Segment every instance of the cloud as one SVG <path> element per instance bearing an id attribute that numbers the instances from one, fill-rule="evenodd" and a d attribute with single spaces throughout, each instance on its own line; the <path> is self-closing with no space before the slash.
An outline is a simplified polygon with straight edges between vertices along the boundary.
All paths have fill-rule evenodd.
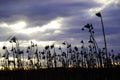
<path id="1" fill-rule="evenodd" d="M 95 2 L 100 4 L 100 6 L 92 8 L 88 10 L 92 17 L 94 12 L 94 14 L 97 12 L 99 12 L 103 10 L 108 7 L 110 6 L 108 5 L 114 4 L 118 4 L 119 0 L 113 1 L 115 0 L 108 0 L 110 1 L 106 0 L 94 0 Z"/>
<path id="2" fill-rule="evenodd" d="M 67 41 L 77 45 L 82 40 L 86 40 L 84 41 L 88 44 L 89 35 L 88 30 L 82 31 L 81 30 L 82 27 L 84 27 L 84 25 L 88 23 L 92 23 L 94 27 L 95 32 L 95 36 L 97 41 L 99 45 L 103 45 L 102 40 L 102 32 L 100 19 L 96 16 L 95 15 L 96 12 L 101 11 L 102 13 L 103 18 L 105 27 L 106 37 L 107 35 L 108 44 L 111 44 L 111 46 L 119 46 L 120 41 L 116 38 L 119 37 L 119 29 L 120 22 L 119 24 L 120 18 L 119 14 L 120 10 L 119 8 L 120 4 L 119 0 L 93 0 L 90 1 L 88 0 L 40 0 L 0 0 L 0 41 L 2 41 L 6 40 L 9 36 L 13 35 L 17 37 L 18 37 L 19 40 L 24 41 L 36 40 L 37 42 L 42 41 L 44 41 L 50 43 L 47 41 L 55 41 L 57 44 L 57 40 L 58 42 Z M 116 44 L 112 43 L 112 39 L 115 39 Z M 113 36 L 111 35 L 115 35 L 118 37 Z M 115 47 L 115 49 L 119 49 L 116 47 Z"/>
<path id="3" fill-rule="evenodd" d="M 20 30 L 14 32 L 18 33 L 21 33 L 30 35 L 36 33 L 41 33 L 46 32 L 52 30 L 57 30 L 61 28 L 61 23 L 63 19 L 62 18 L 58 18 L 54 20 L 53 20 L 46 24 L 42 26 L 38 26 L 29 28 L 30 27 Z"/>

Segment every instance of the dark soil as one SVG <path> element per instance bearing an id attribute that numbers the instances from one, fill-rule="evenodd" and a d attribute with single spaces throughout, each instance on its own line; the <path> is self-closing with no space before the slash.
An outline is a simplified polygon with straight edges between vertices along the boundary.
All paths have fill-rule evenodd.
<path id="1" fill-rule="evenodd" d="M 6 71 L 8 70 L 4 71 L 0 71 L 0 80 L 120 80 L 120 68 L 106 68 L 92 69 L 76 68 L 51 68 L 49 69 L 30 70 L 22 70 Z"/>

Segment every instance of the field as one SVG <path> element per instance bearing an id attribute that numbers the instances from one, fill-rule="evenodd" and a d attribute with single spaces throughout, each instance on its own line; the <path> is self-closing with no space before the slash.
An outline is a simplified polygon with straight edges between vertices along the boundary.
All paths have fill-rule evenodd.
<path id="1" fill-rule="evenodd" d="M 50 68 L 48 69 L 31 70 L 25 70 L 27 71 L 23 70 L 7 71 L 8 70 L 4 71 L 0 71 L 0 80 L 120 80 L 120 68 L 101 68 L 97 69 L 97 68 L 92 69 L 76 68 Z"/>

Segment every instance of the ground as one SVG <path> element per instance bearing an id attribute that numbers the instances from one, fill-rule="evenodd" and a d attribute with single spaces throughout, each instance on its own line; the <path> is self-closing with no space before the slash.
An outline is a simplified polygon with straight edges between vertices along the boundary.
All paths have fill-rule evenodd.
<path id="1" fill-rule="evenodd" d="M 7 71 L 0 71 L 0 80 L 120 80 L 120 68 L 118 67 L 116 68 L 106 68 L 92 69 L 76 68 L 53 68 L 47 69 L 31 70 L 25 70 L 27 71 L 23 70 Z"/>

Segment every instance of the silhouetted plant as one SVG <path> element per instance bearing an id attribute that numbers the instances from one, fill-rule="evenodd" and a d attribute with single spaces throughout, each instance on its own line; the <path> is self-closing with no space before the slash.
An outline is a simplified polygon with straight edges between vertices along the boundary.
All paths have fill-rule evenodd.
<path id="1" fill-rule="evenodd" d="M 118 63 L 119 65 L 120 59 L 120 53 L 117 55 L 115 55 L 114 50 L 110 50 L 112 51 L 109 53 L 107 51 L 107 47 L 106 43 L 104 27 L 101 13 L 99 12 L 100 13 L 96 13 L 96 17 L 97 16 L 101 18 L 101 21 L 103 33 L 105 47 L 103 48 L 99 48 L 95 38 L 95 33 L 94 28 L 92 24 L 87 24 L 82 28 L 82 32 L 83 31 L 87 29 L 89 34 L 89 38 L 88 42 L 89 46 L 85 46 L 85 41 L 81 40 L 80 44 L 81 43 L 82 44 L 81 48 L 74 46 L 66 41 L 65 41 L 61 44 L 65 46 L 66 47 L 61 48 L 61 46 L 59 47 L 60 53 L 60 55 L 58 51 L 56 51 L 56 49 L 55 44 L 50 45 L 46 45 L 43 50 L 44 51 L 38 51 L 38 45 L 33 43 L 32 40 L 30 46 L 27 47 L 27 49 L 26 53 L 28 53 L 28 58 L 26 62 L 27 62 L 25 65 L 23 61 L 24 61 L 24 50 L 20 50 L 19 43 L 18 39 L 14 36 L 13 36 L 8 39 L 10 39 L 9 43 L 10 42 L 12 46 L 10 51 L 8 50 L 6 45 L 2 47 L 5 53 L 3 55 L 4 60 L 3 63 L 4 63 L 3 66 L 5 69 L 8 69 L 12 61 L 14 63 L 14 68 L 17 69 L 23 69 L 24 66 L 28 66 L 30 70 L 31 69 L 37 69 L 46 67 L 49 68 L 55 68 L 61 65 L 59 63 L 63 64 L 62 65 L 61 67 L 68 68 L 72 66 L 73 67 L 91 68 L 95 68 L 95 67 L 99 68 L 110 67 L 114 66 L 115 67 Z M 15 60 L 11 61 L 9 59 L 10 52 L 12 53 L 14 59 Z M 43 62 L 46 65 L 42 65 Z"/>
<path id="2" fill-rule="evenodd" d="M 53 56 L 54 66 L 56 69 L 57 65 L 57 55 L 55 49 L 54 44 L 50 46 L 51 48 L 52 50 L 53 48 Z"/>

